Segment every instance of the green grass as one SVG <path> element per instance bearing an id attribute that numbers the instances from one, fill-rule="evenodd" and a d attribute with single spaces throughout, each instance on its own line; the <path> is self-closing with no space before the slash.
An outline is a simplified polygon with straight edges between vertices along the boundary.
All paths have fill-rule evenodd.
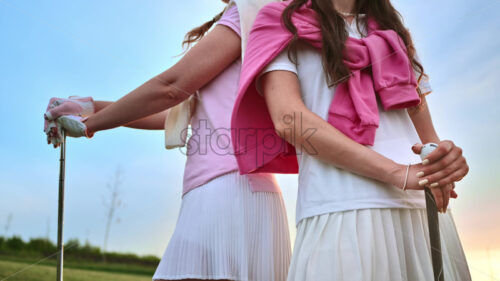
<path id="1" fill-rule="evenodd" d="M 0 260 L 0 281 L 8 280 L 9 281 L 52 281 L 56 279 L 56 267 L 49 265 L 33 265 L 26 263 Z M 70 268 L 64 268 L 64 280 L 67 281 L 120 281 L 151 281 L 151 276 L 143 275 L 116 273 Z"/>
<path id="2" fill-rule="evenodd" d="M 133 264 L 120 263 L 106 263 L 87 261 L 80 261 L 72 260 L 65 258 L 64 264 L 65 268 L 72 269 L 77 269 L 95 271 L 99 271 L 111 273 L 133 274 L 138 275 L 152 276 L 155 271 L 155 267 Z M 16 263 L 23 263 L 27 265 L 35 263 L 41 265 L 56 266 L 56 258 L 46 259 L 42 256 L 34 257 L 36 256 L 12 256 L 14 255 L 6 256 L 0 254 L 0 261 L 8 261 Z"/>

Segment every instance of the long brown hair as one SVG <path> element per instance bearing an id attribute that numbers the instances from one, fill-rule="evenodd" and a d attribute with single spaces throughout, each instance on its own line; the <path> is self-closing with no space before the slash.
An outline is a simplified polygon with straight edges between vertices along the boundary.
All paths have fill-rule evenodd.
<path id="1" fill-rule="evenodd" d="M 214 16 L 212 20 L 208 21 L 201 25 L 191 30 L 186 34 L 182 43 L 182 45 L 186 50 L 189 49 L 190 45 L 200 40 L 210 29 L 213 25 L 215 23 L 221 18 L 225 10 L 224 8 L 224 10 L 215 16 Z M 220 0 L 226 4 L 230 1 L 228 0 Z"/>
<path id="2" fill-rule="evenodd" d="M 343 54 L 348 34 L 345 28 L 345 23 L 343 18 L 336 10 L 333 4 L 332 0 L 312 0 L 312 9 L 316 12 L 320 26 L 322 35 L 322 56 L 323 66 L 329 86 L 336 85 L 348 79 L 350 75 L 350 71 L 343 61 Z M 419 80 L 424 74 L 424 70 L 422 66 L 415 58 L 415 50 L 411 36 L 408 30 L 403 26 L 401 14 L 394 8 L 389 0 L 355 0 L 354 14 L 366 14 L 365 19 L 371 17 L 377 22 L 382 30 L 390 29 L 395 31 L 402 39 L 407 48 L 407 54 L 413 66 L 420 74 Z M 293 40 L 289 45 L 289 56 L 292 61 L 296 62 L 296 50 L 298 41 L 297 30 L 292 22 L 291 17 L 293 13 L 309 0 L 293 0 L 284 11 L 282 15 L 282 21 L 285 26 L 294 36 Z"/>

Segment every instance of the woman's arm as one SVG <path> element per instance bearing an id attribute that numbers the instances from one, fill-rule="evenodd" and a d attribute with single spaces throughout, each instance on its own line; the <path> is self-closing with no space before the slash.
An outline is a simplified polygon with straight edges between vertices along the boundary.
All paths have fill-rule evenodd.
<path id="1" fill-rule="evenodd" d="M 324 161 L 357 174 L 401 187 L 403 187 L 406 170 L 406 166 L 401 165 L 358 143 L 349 138 L 318 116 L 305 107 L 301 97 L 299 82 L 296 74 L 288 71 L 271 71 L 262 75 L 260 79 L 262 90 L 266 100 L 277 134 L 296 147 L 312 147 L 315 151 L 315 156 Z M 315 132 L 306 139 L 302 133 L 294 129 L 295 124 L 300 122 L 303 129 L 314 128 Z M 409 178 L 408 188 L 415 189 L 421 189 L 414 171 Z M 411 170 L 415 170 L 413 165 Z"/>
<path id="2" fill-rule="evenodd" d="M 406 166 L 398 164 L 391 160 L 349 138 L 307 108 L 301 99 L 299 82 L 296 74 L 286 71 L 271 71 L 263 75 L 260 79 L 264 95 L 276 130 L 279 135 L 296 147 L 312 147 L 315 151 L 315 156 L 324 161 L 357 174 L 391 184 L 402 188 L 406 172 Z M 425 166 L 421 164 L 411 165 L 407 186 L 410 189 L 422 189 L 425 183 L 421 183 L 422 178 L 417 178 L 417 171 L 422 171 Z M 432 191 L 439 209 L 445 208 L 443 196 L 440 188 L 433 188 Z M 300 121 L 303 128 L 314 128 L 316 132 L 305 139 L 302 133 L 293 128 Z M 439 170 L 436 174 L 440 172 L 439 179 L 456 180 L 456 175 Z M 296 120 L 299 115 L 301 120 Z"/>
<path id="3" fill-rule="evenodd" d="M 417 132 L 422 143 L 427 143 L 432 142 L 438 144 L 437 152 L 432 154 L 428 158 L 432 159 L 431 164 L 425 166 L 421 171 L 421 178 L 427 179 L 431 185 L 432 183 L 436 187 L 442 187 L 445 211 L 448 204 L 449 197 L 457 198 L 457 195 L 453 189 L 455 183 L 442 180 L 438 180 L 441 173 L 449 173 L 458 175 L 458 181 L 467 174 L 469 169 L 465 159 L 462 154 L 462 149 L 449 140 L 441 141 L 438 136 L 433 125 L 429 108 L 425 96 L 421 96 L 421 105 L 407 109 L 408 113 Z M 413 147 L 414 153 L 419 153 L 421 149 L 421 145 L 417 145 Z M 448 164 L 448 167 L 443 170 L 444 164 Z"/>
<path id="4" fill-rule="evenodd" d="M 462 153 L 462 149 L 454 144 L 454 142 L 449 140 L 440 140 L 434 128 L 429 108 L 425 95 L 421 95 L 421 105 L 407 109 L 408 113 L 412 121 L 422 143 L 426 143 L 433 142 L 439 145 L 424 161 L 426 164 L 420 172 L 420 176 L 423 180 L 427 180 L 431 187 L 440 187 L 449 188 L 449 185 L 453 185 L 455 181 L 459 181 L 468 174 L 469 168 L 467 162 Z M 422 144 L 419 144 L 413 147 L 414 153 L 420 153 Z"/>
<path id="5" fill-rule="evenodd" d="M 125 125 L 153 114 L 161 112 L 176 105 L 186 99 L 207 83 L 213 79 L 236 59 L 240 56 L 241 48 L 241 41 L 239 36 L 227 26 L 218 25 L 188 51 L 180 61 L 171 68 L 151 79 L 122 98 L 91 116 L 85 122 L 88 133 L 92 133 Z"/>
<path id="6" fill-rule="evenodd" d="M 422 143 L 438 143 L 440 140 L 437 134 L 433 125 L 430 113 L 425 96 L 421 96 L 421 104 L 415 107 L 412 107 L 407 110 L 409 115 L 416 130 Z"/>
<path id="7" fill-rule="evenodd" d="M 163 130 L 166 117 L 169 109 L 162 111 L 148 116 L 135 121 L 133 121 L 124 125 L 126 127 L 138 129 L 153 130 Z M 110 101 L 94 101 L 95 111 L 96 113 L 108 106 L 114 103 Z"/>

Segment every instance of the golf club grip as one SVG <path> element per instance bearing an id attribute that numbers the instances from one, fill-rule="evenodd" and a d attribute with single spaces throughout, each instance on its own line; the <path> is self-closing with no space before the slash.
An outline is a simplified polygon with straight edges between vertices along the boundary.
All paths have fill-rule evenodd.
<path id="1" fill-rule="evenodd" d="M 440 237 L 439 223 L 438 212 L 434 197 L 430 189 L 425 187 L 425 192 L 427 215 L 429 232 L 431 251 L 432 263 L 435 281 L 444 281 L 443 267 Z"/>

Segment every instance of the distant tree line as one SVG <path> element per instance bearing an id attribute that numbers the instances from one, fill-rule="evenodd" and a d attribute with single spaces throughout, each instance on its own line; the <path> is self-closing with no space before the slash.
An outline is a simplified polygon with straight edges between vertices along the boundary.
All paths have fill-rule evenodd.
<path id="1" fill-rule="evenodd" d="M 102 256 L 106 254 L 106 261 L 110 263 L 128 264 L 141 265 L 151 267 L 156 267 L 160 260 L 157 256 L 140 256 L 130 253 L 104 252 L 99 248 L 88 243 L 82 244 L 76 239 L 70 239 L 65 244 L 65 260 L 74 261 L 96 262 L 97 263 L 102 261 Z M 56 259 L 57 246 L 47 238 L 32 238 L 26 242 L 18 236 L 13 236 L 9 238 L 0 236 L 0 256 L 11 256 L 27 258 L 36 258 L 52 256 L 53 259 Z"/>

